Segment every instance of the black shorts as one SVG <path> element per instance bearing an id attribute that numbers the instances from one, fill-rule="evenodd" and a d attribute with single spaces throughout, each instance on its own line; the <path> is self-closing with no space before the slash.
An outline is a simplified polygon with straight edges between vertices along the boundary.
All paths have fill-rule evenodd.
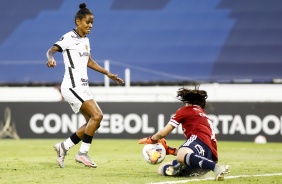
<path id="1" fill-rule="evenodd" d="M 187 139 L 185 143 L 180 146 L 180 148 L 183 147 L 187 147 L 193 150 L 194 153 L 198 155 L 202 156 L 210 160 L 213 160 L 212 153 L 211 149 L 204 143 L 195 135 L 193 135 L 188 139 Z"/>

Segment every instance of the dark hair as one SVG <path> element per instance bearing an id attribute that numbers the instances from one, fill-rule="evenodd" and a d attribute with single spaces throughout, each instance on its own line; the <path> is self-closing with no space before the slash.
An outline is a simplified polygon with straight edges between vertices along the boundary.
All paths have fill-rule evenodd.
<path id="1" fill-rule="evenodd" d="M 80 20 L 82 19 L 87 15 L 93 15 L 93 14 L 87 7 L 86 9 L 86 5 L 85 3 L 81 3 L 79 6 L 80 10 L 78 10 L 75 16 L 75 22 L 77 18 L 78 19 Z"/>
<path id="2" fill-rule="evenodd" d="M 195 89 L 193 90 L 185 88 L 184 87 L 179 89 L 177 92 L 177 98 L 181 101 L 185 103 L 186 103 L 194 105 L 198 105 L 202 108 L 204 109 L 206 104 L 206 100 L 208 96 L 206 91 L 197 89 L 200 87 L 196 86 L 195 85 Z"/>

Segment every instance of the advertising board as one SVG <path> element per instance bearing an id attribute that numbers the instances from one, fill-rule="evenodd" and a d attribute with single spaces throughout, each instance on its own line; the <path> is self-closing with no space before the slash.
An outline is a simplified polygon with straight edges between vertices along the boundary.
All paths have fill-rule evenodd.
<path id="1" fill-rule="evenodd" d="M 82 114 L 74 114 L 69 106 L 67 102 L 5 102 L 0 104 L 0 138 L 66 138 L 77 130 L 77 128 L 86 123 Z M 213 122 L 216 135 L 218 140 L 231 141 L 253 141 L 257 135 L 262 135 L 266 137 L 269 142 L 280 142 L 282 137 L 282 114 L 280 109 L 282 109 L 282 103 L 257 103 L 253 102 L 243 103 L 238 103 L 214 102 L 208 104 L 206 111 L 209 117 Z M 183 105 L 181 102 L 156 102 L 152 103 L 146 102 L 116 102 L 114 103 L 105 102 L 99 103 L 104 115 L 100 127 L 93 138 L 109 138 L 132 139 L 137 139 L 151 135 L 166 125 L 170 118 L 175 112 L 179 108 Z M 166 139 L 183 139 L 182 129 L 178 126 Z"/>

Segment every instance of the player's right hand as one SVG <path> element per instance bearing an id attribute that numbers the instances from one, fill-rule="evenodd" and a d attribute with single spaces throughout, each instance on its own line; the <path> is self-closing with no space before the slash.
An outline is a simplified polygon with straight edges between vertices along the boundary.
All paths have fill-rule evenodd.
<path id="1" fill-rule="evenodd" d="M 122 84 L 125 82 L 120 78 L 117 76 L 119 75 L 113 74 L 109 72 L 107 75 L 107 76 L 118 84 Z"/>
<path id="2" fill-rule="evenodd" d="M 143 138 L 138 141 L 139 144 L 154 144 L 158 143 L 159 140 L 153 140 L 151 136 L 149 137 Z"/>
<path id="3" fill-rule="evenodd" d="M 48 60 L 50 61 L 46 61 L 48 62 L 46 63 L 48 67 L 55 67 L 56 65 L 56 61 L 54 60 Z"/>

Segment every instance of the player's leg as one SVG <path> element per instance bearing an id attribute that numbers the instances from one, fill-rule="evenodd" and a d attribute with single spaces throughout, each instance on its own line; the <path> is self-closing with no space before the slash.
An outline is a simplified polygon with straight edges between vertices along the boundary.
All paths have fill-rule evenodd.
<path id="1" fill-rule="evenodd" d="M 200 142 L 195 141 L 194 143 L 189 145 L 189 147 L 184 146 L 179 149 L 177 155 L 177 160 L 179 163 L 194 167 L 195 168 L 201 168 L 201 169 L 214 171 L 216 180 L 223 180 L 224 178 L 224 174 L 228 173 L 229 171 L 229 166 L 227 165 L 220 165 L 213 161 L 212 160 L 212 155 L 211 150 L 200 144 L 198 143 Z"/>
<path id="2" fill-rule="evenodd" d="M 86 125 L 86 124 L 82 126 L 78 129 L 78 130 L 65 140 L 66 141 L 56 143 L 54 146 L 54 148 L 57 153 L 57 160 L 58 164 L 62 169 L 64 166 L 64 159 L 67 154 L 67 151 L 72 147 L 80 142 L 83 136 Z M 79 110 L 81 106 L 83 101 L 79 100 L 81 99 L 84 99 L 85 97 L 80 91 L 74 91 L 67 88 L 68 89 L 65 88 L 61 89 L 62 95 L 66 101 L 70 104 L 72 109 L 75 113 L 79 112 Z M 91 96 L 87 97 L 86 95 L 86 98 L 91 98 Z M 81 97 L 78 100 L 77 96 Z M 74 94 L 75 92 L 75 96 Z"/>
<path id="3" fill-rule="evenodd" d="M 77 144 L 81 141 L 81 138 L 77 136 L 77 134 L 75 133 L 65 140 L 66 141 L 56 143 L 54 146 L 54 148 L 57 153 L 57 159 L 58 165 L 62 168 L 64 168 L 64 159 L 67 154 L 67 151 L 72 147 Z"/>
<path id="4" fill-rule="evenodd" d="M 185 168 L 185 164 L 184 162 L 180 162 L 179 163 L 178 158 L 180 158 L 184 155 L 181 154 L 180 156 L 177 152 L 177 160 L 176 160 L 173 162 L 171 162 L 175 164 L 168 166 L 167 165 L 164 169 L 164 171 L 165 175 L 170 176 L 172 176 L 179 175 L 181 171 Z M 186 153 L 193 153 L 193 150 L 189 149 L 185 150 L 188 152 Z"/>
<path id="5" fill-rule="evenodd" d="M 97 167 L 97 166 L 94 162 L 93 163 L 88 155 L 88 154 L 92 141 L 95 132 L 98 128 L 99 127 L 103 117 L 103 114 L 100 108 L 97 103 L 93 100 L 88 100 L 83 103 L 80 109 L 80 111 L 84 116 L 87 122 L 87 124 L 84 130 L 84 132 L 81 146 L 78 153 L 75 158 L 76 161 L 82 163 L 86 166 L 93 167 Z"/>
<path id="6" fill-rule="evenodd" d="M 67 151 L 72 147 L 77 144 L 82 140 L 84 133 L 86 125 L 85 123 L 84 125 L 82 125 L 79 129 L 63 142 L 61 143 L 63 144 L 62 147 Z"/>

